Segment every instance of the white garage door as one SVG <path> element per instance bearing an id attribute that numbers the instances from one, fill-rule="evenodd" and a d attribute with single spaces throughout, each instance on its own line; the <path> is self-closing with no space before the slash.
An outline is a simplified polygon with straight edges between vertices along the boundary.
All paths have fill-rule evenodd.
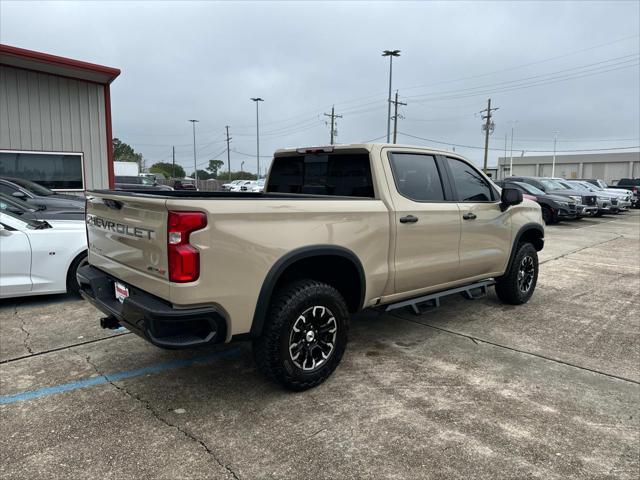
<path id="1" fill-rule="evenodd" d="M 622 178 L 628 178 L 629 172 L 629 162 L 613 162 L 611 163 L 605 163 L 605 169 L 604 180 L 609 184 L 614 184 Z"/>
<path id="2" fill-rule="evenodd" d="M 514 163 L 513 168 L 514 172 L 514 176 L 537 176 L 536 169 L 536 165 L 518 165 Z M 506 172 L 508 175 L 508 166 Z"/>
<path id="3" fill-rule="evenodd" d="M 557 177 L 570 179 L 573 178 L 578 178 L 578 164 L 556 164 L 554 176 Z M 541 176 L 545 176 L 548 177 L 552 176 L 552 165 L 548 164 L 541 165 L 542 169 Z"/>

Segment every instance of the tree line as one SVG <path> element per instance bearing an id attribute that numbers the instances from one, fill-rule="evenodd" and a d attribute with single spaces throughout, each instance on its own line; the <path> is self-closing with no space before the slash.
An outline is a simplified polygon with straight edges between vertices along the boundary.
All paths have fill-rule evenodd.
<path id="1" fill-rule="evenodd" d="M 239 171 L 226 172 L 221 171 L 224 166 L 224 161 L 216 159 L 210 159 L 206 168 L 197 170 L 199 180 L 203 180 L 214 179 L 223 181 L 234 180 L 255 180 L 257 175 L 249 172 Z M 114 161 L 119 161 L 136 162 L 141 168 L 143 161 L 143 155 L 137 152 L 129 145 L 117 138 L 113 138 L 113 149 Z M 186 178 L 187 174 L 181 165 L 170 162 L 156 162 L 148 168 L 148 173 L 162 174 L 166 179 L 175 178 Z M 193 171 L 188 177 L 194 178 Z"/>

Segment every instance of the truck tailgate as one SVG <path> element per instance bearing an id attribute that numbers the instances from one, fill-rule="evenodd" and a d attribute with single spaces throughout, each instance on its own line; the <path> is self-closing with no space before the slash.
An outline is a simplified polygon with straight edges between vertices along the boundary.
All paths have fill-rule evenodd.
<path id="1" fill-rule="evenodd" d="M 165 299 L 169 299 L 170 285 L 168 278 L 167 237 L 167 218 L 166 199 L 124 194 L 99 192 L 88 192 L 87 197 L 87 230 L 89 250 L 89 263 L 125 282 Z"/>

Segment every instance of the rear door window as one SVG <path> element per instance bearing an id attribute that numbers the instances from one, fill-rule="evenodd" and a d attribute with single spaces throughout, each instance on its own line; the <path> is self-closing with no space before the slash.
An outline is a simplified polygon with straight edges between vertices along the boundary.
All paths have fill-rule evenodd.
<path id="1" fill-rule="evenodd" d="M 460 160 L 452 158 L 446 158 L 452 174 L 454 184 L 458 197 L 458 201 L 469 202 L 489 202 L 494 200 L 494 192 L 488 183 L 474 167 Z"/>
<path id="2" fill-rule="evenodd" d="M 374 192 L 369 157 L 368 153 L 326 153 L 322 154 L 310 154 L 281 157 L 276 157 L 270 172 L 267 188 L 267 192 L 311 194 L 320 195 L 361 197 L 374 198 Z"/>
<path id="3" fill-rule="evenodd" d="M 399 193 L 405 197 L 418 202 L 435 201 L 444 201 L 444 192 L 441 177 L 434 157 L 430 155 L 402 153 L 392 153 L 389 157 L 396 187 Z"/>

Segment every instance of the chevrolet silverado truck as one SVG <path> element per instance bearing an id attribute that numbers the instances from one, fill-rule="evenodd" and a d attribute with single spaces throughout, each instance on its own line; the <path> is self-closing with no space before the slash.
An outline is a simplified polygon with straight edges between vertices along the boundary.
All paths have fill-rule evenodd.
<path id="1" fill-rule="evenodd" d="M 274 155 L 263 193 L 180 191 L 92 191 L 87 194 L 88 265 L 77 271 L 82 296 L 107 315 L 100 321 L 106 329 L 122 325 L 158 347 L 181 348 L 250 339 L 258 367 L 266 376 L 295 391 L 319 385 L 334 371 L 346 350 L 349 316 L 366 308 L 389 309 L 430 303 L 447 294 L 461 293 L 471 297 L 494 283 L 498 298 L 509 304 L 524 304 L 534 292 L 538 274 L 538 253 L 545 245 L 540 206 L 514 189 L 496 187 L 487 176 L 468 161 L 454 153 L 409 146 L 381 144 L 347 145 L 278 150 Z"/>

